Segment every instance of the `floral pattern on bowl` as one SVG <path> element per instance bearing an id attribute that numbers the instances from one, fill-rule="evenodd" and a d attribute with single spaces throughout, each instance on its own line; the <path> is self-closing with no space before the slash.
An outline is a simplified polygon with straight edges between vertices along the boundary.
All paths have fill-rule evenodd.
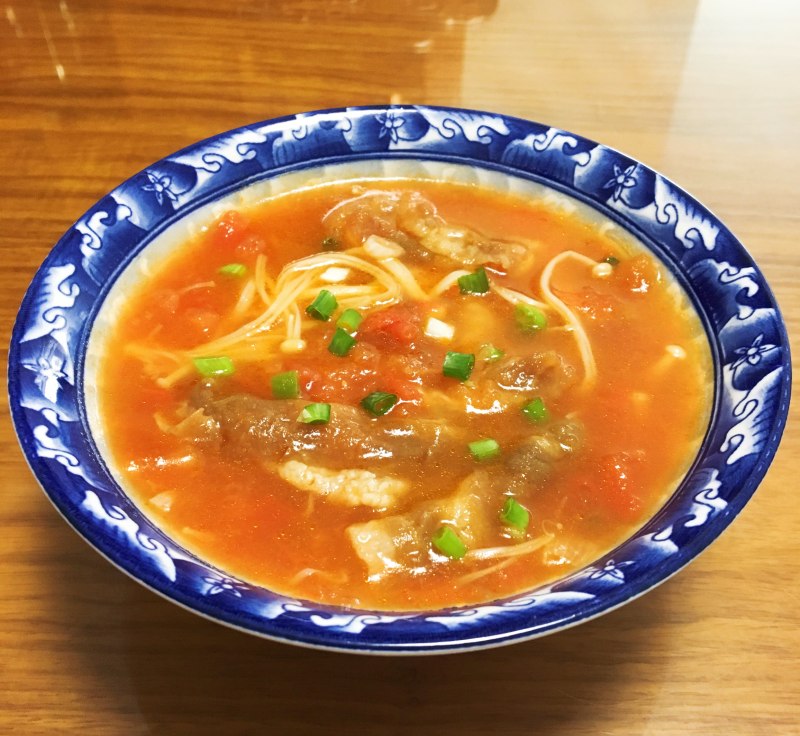
<path id="1" fill-rule="evenodd" d="M 22 304 L 13 334 L 9 360 L 9 388 L 13 418 L 22 448 L 37 478 L 59 511 L 97 550 L 136 579 L 178 603 L 218 621 L 268 638 L 347 651 L 423 653 L 471 649 L 539 636 L 598 616 L 640 595 L 681 569 L 725 529 L 754 492 L 777 448 L 788 411 L 791 365 L 785 328 L 770 289 L 746 250 L 714 215 L 663 176 L 627 156 L 579 136 L 541 124 L 492 113 L 420 106 L 389 106 L 312 112 L 242 127 L 188 147 L 137 174 L 95 204 L 65 234 L 39 269 Z M 287 598 L 228 576 L 174 543 L 138 510 L 111 476 L 93 440 L 85 412 L 83 372 L 89 333 L 102 302 L 124 267 L 164 229 L 192 211 L 254 182 L 327 164 L 376 160 L 409 159 L 466 165 L 534 181 L 586 203 L 644 242 L 671 269 L 694 301 L 708 332 L 715 364 L 715 400 L 711 424 L 694 465 L 668 504 L 631 539 L 592 565 L 532 593 L 479 606 L 426 613 L 394 614 L 336 609 Z"/>

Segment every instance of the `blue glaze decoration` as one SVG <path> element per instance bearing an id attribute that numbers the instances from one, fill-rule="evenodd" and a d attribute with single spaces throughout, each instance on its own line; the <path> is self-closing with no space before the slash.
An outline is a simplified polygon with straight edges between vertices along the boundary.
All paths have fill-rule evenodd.
<path id="1" fill-rule="evenodd" d="M 23 451 L 45 491 L 70 524 L 100 552 L 140 582 L 180 604 L 223 623 L 278 640 L 349 651 L 412 653 L 471 649 L 535 637 L 590 619 L 642 594 L 682 568 L 724 530 L 754 492 L 776 451 L 788 411 L 792 368 L 785 328 L 770 289 L 745 249 L 714 215 L 666 178 L 626 155 L 566 131 L 498 114 L 456 109 L 399 105 L 312 112 L 246 126 L 191 145 L 130 178 L 88 210 L 58 242 L 33 279 L 15 323 L 9 355 L 9 392 L 13 419 Z M 207 564 L 172 541 L 135 507 L 109 474 L 92 441 L 83 408 L 81 370 L 91 323 L 108 289 L 123 268 L 153 237 L 185 214 L 236 189 L 285 172 L 368 158 L 438 160 L 497 170 L 539 182 L 583 201 L 637 236 L 671 268 L 692 297 L 706 325 L 715 360 L 715 411 L 696 463 L 668 504 L 630 539 L 592 565 L 537 591 L 488 604 L 437 612 L 393 614 L 337 609 L 288 598 L 236 579 Z"/>

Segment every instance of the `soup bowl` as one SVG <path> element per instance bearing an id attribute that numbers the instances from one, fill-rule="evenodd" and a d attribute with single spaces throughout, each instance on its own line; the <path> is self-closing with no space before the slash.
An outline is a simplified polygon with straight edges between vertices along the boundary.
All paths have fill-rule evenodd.
<path id="1" fill-rule="evenodd" d="M 246 632 L 285 642 L 352 652 L 415 654 L 460 651 L 511 643 L 557 631 L 603 614 L 645 593 L 677 572 L 721 534 L 751 497 L 775 453 L 787 417 L 791 378 L 788 341 L 780 313 L 764 277 L 741 244 L 714 215 L 669 180 L 626 155 L 576 135 L 544 125 L 494 113 L 422 106 L 381 106 L 320 111 L 253 124 L 194 144 L 146 168 L 97 202 L 64 235 L 40 267 L 22 303 L 12 338 L 9 362 L 9 391 L 13 419 L 24 454 L 49 498 L 71 526 L 112 563 L 149 588 L 192 611 Z M 544 586 L 511 597 L 467 607 L 406 613 L 344 609 L 290 598 L 232 576 L 178 544 L 135 505 L 112 470 L 95 412 L 95 342 L 106 328 L 114 295 L 124 294 L 135 270 L 130 265 L 169 252 L 190 228 L 241 196 L 291 190 L 309 179 L 399 176 L 467 181 L 565 199 L 605 219 L 652 251 L 688 294 L 705 329 L 713 360 L 713 406 L 704 439 L 688 472 L 662 508 L 622 544 L 585 567 Z"/>

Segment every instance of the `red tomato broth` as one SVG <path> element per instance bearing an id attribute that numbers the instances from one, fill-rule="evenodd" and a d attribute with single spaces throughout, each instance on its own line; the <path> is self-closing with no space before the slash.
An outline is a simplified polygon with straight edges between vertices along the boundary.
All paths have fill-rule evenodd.
<path id="1" fill-rule="evenodd" d="M 126 346 L 150 340 L 172 348 L 189 348 L 227 331 L 225 316 L 239 299 L 240 283 L 216 272 L 226 263 L 239 262 L 252 271 L 258 252 L 266 253 L 271 277 L 293 260 L 319 251 L 324 235 L 321 219 L 338 202 L 353 195 L 353 183 L 332 184 L 275 198 L 238 216 L 225 216 L 180 249 L 129 297 L 108 341 L 100 373 L 100 409 L 118 477 L 139 506 L 178 541 L 236 577 L 291 595 L 330 604 L 385 610 L 417 610 L 483 602 L 534 588 L 584 565 L 622 541 L 661 506 L 693 459 L 710 410 L 710 361 L 698 317 L 679 308 L 662 268 L 649 255 L 630 252 L 575 215 L 516 197 L 454 184 L 392 181 L 364 184 L 367 189 L 420 190 L 449 222 L 465 224 L 504 240 L 531 239 L 537 242 L 533 267 L 502 275 L 490 269 L 490 281 L 539 297 L 538 278 L 549 259 L 568 248 L 600 260 L 613 253 L 621 262 L 607 279 L 591 278 L 586 267 L 568 262 L 559 267 L 551 283 L 558 297 L 575 309 L 591 339 L 599 380 L 591 391 L 570 390 L 547 401 L 551 417 L 577 416 L 582 424 L 586 445 L 523 500 L 531 514 L 532 537 L 545 527 L 558 530 L 555 541 L 566 548 L 586 546 L 587 551 L 560 565 L 557 553 L 534 552 L 464 586 L 459 581 L 466 571 L 480 570 L 458 559 L 429 565 L 425 574 L 391 573 L 370 581 L 346 534 L 347 527 L 382 516 L 372 508 L 339 506 L 300 490 L 246 457 L 223 455 L 158 430 L 153 415 L 174 416 L 188 400 L 195 381 L 186 380 L 169 389 L 159 388 Z M 580 375 L 581 369 L 573 338 L 555 329 L 525 336 L 514 322 L 514 308 L 495 294 L 463 295 L 455 287 L 429 302 L 403 304 L 366 315 L 364 338 L 345 358 L 331 355 L 326 348 L 335 327 L 323 321 L 303 331 L 308 349 L 296 355 L 271 354 L 259 362 L 237 365 L 236 375 L 220 380 L 224 392 L 242 392 L 271 399 L 270 379 L 276 372 L 298 369 L 304 399 L 354 404 L 376 389 L 395 393 L 402 399 L 389 416 L 396 419 L 431 416 L 426 392 L 439 391 L 463 400 L 481 392 L 440 374 L 446 351 L 474 352 L 485 341 L 501 346 L 512 356 L 553 346 Z M 475 462 L 464 445 L 424 468 L 408 467 L 412 490 L 395 514 L 427 500 L 447 496 L 476 466 L 491 469 L 498 461 Z M 513 408 L 497 415 L 466 415 L 437 407 L 436 419 L 468 426 L 473 438 L 494 437 L 505 448 L 533 430 L 519 409 L 531 395 L 521 393 Z M 455 325 L 454 340 L 446 346 L 420 334 L 429 314 Z M 418 279 L 425 289 L 454 267 L 435 262 Z M 168 512 L 153 506 L 149 500 L 166 489 L 174 496 Z M 666 345 L 681 345 L 687 357 L 664 363 Z M 197 309 L 219 316 L 197 330 Z M 485 367 L 479 363 L 471 379 L 478 387 Z M 658 376 L 645 369 L 662 361 L 665 366 Z M 391 309 L 403 319 L 386 321 Z M 213 280 L 214 287 L 188 288 Z"/>

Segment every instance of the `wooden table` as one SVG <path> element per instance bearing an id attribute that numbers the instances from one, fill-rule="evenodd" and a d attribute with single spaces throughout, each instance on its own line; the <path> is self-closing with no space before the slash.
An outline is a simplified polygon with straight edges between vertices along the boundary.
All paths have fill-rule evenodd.
<path id="1" fill-rule="evenodd" d="M 391 101 L 449 104 L 501 111 L 550 123 L 617 147 L 668 175 L 704 201 L 736 232 L 765 270 L 795 337 L 800 333 L 800 223 L 797 182 L 800 169 L 800 5 L 791 3 L 706 1 L 545 3 L 520 0 L 271 1 L 7 0 L 0 23 L 0 326 L 4 348 L 25 286 L 53 243 L 99 196 L 149 163 L 200 138 L 252 121 L 316 108 Z M 756 496 L 726 534 L 689 568 L 651 594 L 599 620 L 539 641 L 460 657 L 390 659 L 327 654 L 262 641 L 207 622 L 157 597 L 115 570 L 68 529 L 39 490 L 19 450 L 3 402 L 0 429 L 0 566 L 0 734 L 409 734 L 766 734 L 800 734 L 800 599 L 796 590 L 800 572 L 800 426 L 791 420 L 776 460 Z"/>

